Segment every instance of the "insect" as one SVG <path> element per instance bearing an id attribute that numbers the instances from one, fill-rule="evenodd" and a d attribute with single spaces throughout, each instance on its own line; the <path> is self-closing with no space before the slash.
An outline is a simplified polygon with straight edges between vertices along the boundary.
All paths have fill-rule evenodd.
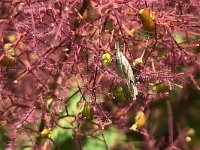
<path id="1" fill-rule="evenodd" d="M 123 78 L 129 81 L 127 82 L 122 84 L 123 90 L 124 88 L 125 93 L 129 99 L 130 98 L 133 99 L 135 102 L 136 98 L 136 97 L 138 93 L 138 92 L 135 81 L 135 76 L 133 72 L 132 68 L 129 62 L 123 54 L 124 53 L 120 52 L 119 43 L 117 40 L 115 43 L 115 62 L 114 60 L 117 72 L 118 75 Z"/>

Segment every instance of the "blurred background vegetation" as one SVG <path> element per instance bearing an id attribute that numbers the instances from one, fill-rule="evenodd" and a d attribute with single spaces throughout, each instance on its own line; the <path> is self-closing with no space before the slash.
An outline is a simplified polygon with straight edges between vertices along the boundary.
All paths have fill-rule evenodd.
<path id="1" fill-rule="evenodd" d="M 185 143 L 178 144 L 184 149 L 196 149 L 196 150 L 200 148 L 200 130 L 199 126 L 200 120 L 199 113 L 200 115 L 200 92 L 193 87 L 192 83 L 188 83 L 188 85 L 182 90 L 178 89 L 171 91 L 170 96 L 160 100 L 151 103 L 150 108 L 150 112 L 147 119 L 146 124 L 147 131 L 151 131 L 152 136 L 151 139 L 152 144 L 160 143 L 161 147 L 158 149 L 163 149 L 167 144 L 169 136 L 168 113 L 167 102 L 169 101 L 171 104 L 173 117 L 174 137 L 174 141 L 178 140 L 178 138 L 184 138 Z M 137 131 L 133 131 L 128 129 L 122 129 L 114 125 L 109 125 L 96 136 L 92 137 L 88 136 L 81 137 L 80 141 L 84 150 L 103 150 L 108 148 L 114 150 L 139 150 L 144 149 L 145 145 L 144 145 L 145 136 Z M 58 127 L 53 129 L 51 137 L 57 145 L 59 145 L 61 150 L 66 150 L 64 149 L 73 150 L 77 148 L 76 139 L 72 130 L 68 130 Z M 5 150 L 10 139 L 9 138 L 5 131 L 8 130 L 6 126 L 0 125 L 0 149 Z M 77 111 L 77 104 L 80 99 L 80 95 L 75 95 L 70 101 L 69 109 L 72 113 Z M 87 120 L 84 121 L 86 122 L 82 124 L 82 130 L 90 130 L 93 125 Z M 69 118 L 65 120 L 63 119 L 59 121 L 59 124 L 65 126 L 69 126 Z M 19 149 L 28 150 L 33 149 L 28 147 L 18 148 Z M 24 144 L 28 142 L 22 135 L 22 139 Z M 39 139 L 44 143 L 48 141 L 51 142 L 47 139 Z M 199 74 L 196 78 L 200 79 Z"/>

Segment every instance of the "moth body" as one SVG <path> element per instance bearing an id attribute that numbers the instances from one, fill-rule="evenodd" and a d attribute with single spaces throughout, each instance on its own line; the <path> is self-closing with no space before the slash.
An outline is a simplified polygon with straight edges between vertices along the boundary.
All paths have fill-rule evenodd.
<path id="1" fill-rule="evenodd" d="M 117 72 L 118 75 L 123 78 L 129 81 L 130 82 L 124 83 L 123 82 L 123 87 L 126 93 L 127 95 L 128 93 L 128 97 L 130 97 L 134 100 L 136 100 L 136 97 L 138 93 L 137 88 L 135 84 L 135 76 L 133 72 L 132 68 L 128 60 L 127 59 L 119 49 L 119 42 L 116 42 L 115 45 L 115 52 L 116 50 L 115 59 L 115 64 Z"/>

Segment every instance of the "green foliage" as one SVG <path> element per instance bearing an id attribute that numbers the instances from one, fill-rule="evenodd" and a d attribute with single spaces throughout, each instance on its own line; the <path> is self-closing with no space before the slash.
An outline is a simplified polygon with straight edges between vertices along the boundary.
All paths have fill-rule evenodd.
<path id="1" fill-rule="evenodd" d="M 60 146 L 61 150 L 63 150 L 67 148 L 67 149 L 72 150 L 73 150 L 73 149 L 75 146 L 74 140 L 72 134 L 73 136 L 72 131 L 73 130 L 68 130 L 57 127 L 57 128 L 54 129 L 52 133 L 52 138 L 55 142 L 56 144 Z M 69 122 L 62 119 L 62 120 L 59 121 L 59 124 L 63 126 L 68 126 L 70 125 Z"/>
<path id="2" fill-rule="evenodd" d="M 0 127 L 0 150 L 2 150 L 6 149 L 6 145 L 9 143 L 6 143 L 10 140 L 9 139 L 4 133 L 5 133 L 5 129 L 1 126 Z"/>
<path id="3" fill-rule="evenodd" d="M 104 130 L 103 129 L 103 133 L 97 136 L 97 138 L 86 137 L 86 138 L 84 139 L 83 150 L 88 150 L 96 148 L 94 149 L 97 150 L 106 150 L 106 146 L 104 142 L 103 143 L 103 139 L 102 134 L 103 134 L 104 137 L 107 145 L 110 149 L 115 144 L 119 142 L 124 141 L 126 139 L 125 135 L 121 135 L 117 128 L 113 126 L 111 126 L 109 127 Z"/>
<path id="4" fill-rule="evenodd" d="M 121 102 L 125 102 L 127 100 L 125 96 L 123 88 L 120 86 L 116 86 L 118 87 L 115 87 L 113 94 L 115 98 L 116 101 Z"/>

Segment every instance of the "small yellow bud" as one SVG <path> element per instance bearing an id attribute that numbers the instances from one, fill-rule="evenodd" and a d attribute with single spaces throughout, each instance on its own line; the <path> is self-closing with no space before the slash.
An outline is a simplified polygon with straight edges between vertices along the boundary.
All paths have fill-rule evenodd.
<path id="1" fill-rule="evenodd" d="M 134 60 L 133 64 L 134 66 L 139 65 L 141 65 L 143 63 L 143 59 L 145 52 L 145 50 L 144 50 L 140 57 Z"/>
<path id="2" fill-rule="evenodd" d="M 12 34 L 10 35 L 8 35 L 7 40 L 8 38 L 9 42 L 14 42 L 16 38 L 16 36 Z"/>
<path id="3" fill-rule="evenodd" d="M 137 131 L 137 124 L 136 123 L 132 125 L 130 129 L 130 130 Z"/>
<path id="4" fill-rule="evenodd" d="M 135 65 L 133 66 L 139 65 L 143 63 L 142 57 L 138 57 L 140 58 L 135 59 L 133 63 Z"/>
<path id="5" fill-rule="evenodd" d="M 142 9 L 140 10 L 139 11 L 140 16 L 144 11 L 144 9 Z"/>
<path id="6" fill-rule="evenodd" d="M 186 136 L 185 139 L 186 142 L 191 142 L 192 140 L 193 139 L 189 136 Z"/>
<path id="7" fill-rule="evenodd" d="M 195 130 L 192 128 L 190 128 L 186 130 L 186 135 L 193 136 L 195 134 Z"/>
<path id="8" fill-rule="evenodd" d="M 135 122 L 131 127 L 130 129 L 134 131 L 135 131 L 139 128 L 140 128 L 145 125 L 146 121 L 146 119 L 145 115 L 142 111 L 138 111 L 140 112 L 137 112 L 135 118 Z"/>
<path id="9" fill-rule="evenodd" d="M 111 55 L 108 53 L 106 53 L 102 55 L 102 62 L 104 66 L 106 66 L 110 64 L 112 60 Z"/>
<path id="10" fill-rule="evenodd" d="M 5 45 L 4 43 L 4 48 L 5 50 L 9 50 L 12 46 L 12 44 L 10 43 L 6 43 Z"/>
<path id="11" fill-rule="evenodd" d="M 137 123 L 137 125 L 139 128 L 145 125 L 146 121 L 146 119 L 145 115 L 142 111 L 138 111 L 140 112 L 137 112 L 135 119 L 135 120 Z"/>
<path id="12" fill-rule="evenodd" d="M 43 138 L 51 138 L 52 134 L 52 129 L 50 128 L 45 128 L 41 133 L 40 137 L 41 136 Z"/>

